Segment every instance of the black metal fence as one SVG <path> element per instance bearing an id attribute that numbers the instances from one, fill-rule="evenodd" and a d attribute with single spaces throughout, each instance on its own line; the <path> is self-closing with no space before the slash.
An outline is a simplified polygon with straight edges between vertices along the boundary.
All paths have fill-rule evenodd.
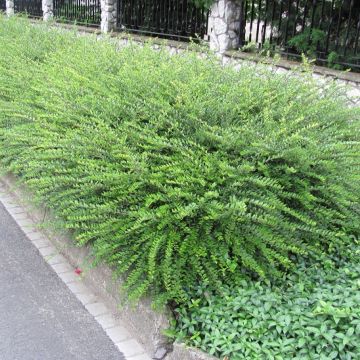
<path id="1" fill-rule="evenodd" d="M 43 16 L 42 9 L 42 0 L 15 0 L 14 3 L 14 11 L 17 13 L 25 13 L 30 16 L 33 17 L 41 17 Z"/>
<path id="2" fill-rule="evenodd" d="M 302 53 L 317 59 L 318 63 L 336 68 L 351 68 L 360 72 L 360 0 L 243 0 L 240 37 L 240 45 L 255 43 L 257 47 L 273 51 L 277 51 L 290 57 L 298 57 Z"/>
<path id="3" fill-rule="evenodd" d="M 0 0 L 0 11 L 1 11 L 5 12 L 6 10 L 6 0 Z"/>
<path id="4" fill-rule="evenodd" d="M 56 19 L 61 21 L 68 22 L 75 22 L 79 24 L 90 25 L 99 25 L 101 21 L 101 11 L 100 0 L 54 0 L 54 15 Z"/>
<path id="5" fill-rule="evenodd" d="M 207 33 L 207 27 L 208 11 L 203 8 L 195 7 L 193 0 L 118 0 L 117 6 L 118 16 L 118 24 L 120 29 L 123 30 L 178 40 L 203 39 Z"/>

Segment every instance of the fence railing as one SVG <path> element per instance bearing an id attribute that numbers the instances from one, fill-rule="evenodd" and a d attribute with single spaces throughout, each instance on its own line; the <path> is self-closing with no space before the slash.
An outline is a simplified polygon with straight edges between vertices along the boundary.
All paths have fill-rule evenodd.
<path id="1" fill-rule="evenodd" d="M 183 40 L 196 39 L 203 39 L 207 33 L 208 11 L 203 8 L 196 7 L 191 0 L 118 0 L 117 6 L 118 14 L 118 24 L 122 27 L 119 29 L 123 30 L 145 34 L 152 34 L 160 37 Z"/>
<path id="2" fill-rule="evenodd" d="M 6 0 L 0 0 L 0 11 L 1 11 L 5 12 L 6 10 Z"/>
<path id="3" fill-rule="evenodd" d="M 54 17 L 58 20 L 69 22 L 75 22 L 80 24 L 91 25 L 99 25 L 101 21 L 101 11 L 100 0 L 54 0 Z"/>
<path id="4" fill-rule="evenodd" d="M 301 52 L 317 59 L 319 63 L 329 65 L 333 67 L 349 67 L 360 71 L 360 1 L 356 0 L 243 0 L 240 36 L 240 45 L 255 43 L 259 47 L 270 50 L 274 50 L 291 57 L 298 57 Z"/>
<path id="5" fill-rule="evenodd" d="M 17 13 L 25 13 L 32 17 L 41 17 L 43 16 L 42 7 L 42 0 L 15 0 L 14 3 L 14 11 Z"/>
<path id="6" fill-rule="evenodd" d="M 360 72 L 360 0 L 233 0 L 237 11 L 231 14 L 231 6 L 226 6 L 221 12 L 223 17 L 217 21 L 216 16 L 220 16 L 220 10 L 215 10 L 212 16 L 210 36 L 221 34 L 222 38 L 230 35 L 231 30 L 237 44 L 237 32 L 239 32 L 240 47 L 249 49 L 253 47 L 279 53 L 291 59 L 300 57 L 303 52 L 309 57 L 316 59 L 319 64 L 341 69 L 349 68 Z M 114 30 L 116 22 L 118 30 L 122 30 L 178 40 L 207 39 L 209 11 L 204 8 L 195 6 L 195 0 L 114 0 L 104 7 L 104 23 L 111 24 L 108 29 Z M 53 0 L 53 13 L 57 20 L 97 26 L 101 23 L 101 0 Z M 42 17 L 42 0 L 14 0 L 14 12 L 24 12 L 33 17 Z M 5 0 L 0 0 L 0 10 L 5 8 Z M 220 1 L 214 8 L 220 9 Z M 225 36 L 222 31 L 229 31 Z"/>

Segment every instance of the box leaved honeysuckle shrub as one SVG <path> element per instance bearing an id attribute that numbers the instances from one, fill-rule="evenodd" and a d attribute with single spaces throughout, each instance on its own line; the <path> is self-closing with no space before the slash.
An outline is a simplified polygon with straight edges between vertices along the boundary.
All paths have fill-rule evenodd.
<path id="1" fill-rule="evenodd" d="M 136 299 L 148 292 L 153 292 L 160 303 L 173 300 L 179 303 L 187 299 L 188 288 L 200 283 L 217 288 L 225 284 L 236 286 L 246 277 L 273 277 L 295 268 L 290 255 L 312 256 L 340 251 L 351 235 L 359 234 L 359 111 L 346 107 L 344 94 L 332 82 L 319 87 L 309 75 L 276 75 L 261 66 L 244 66 L 237 71 L 230 67 L 223 68 L 211 55 L 200 57 L 199 53 L 188 51 L 172 57 L 165 48 L 155 51 L 148 44 L 143 47 L 132 45 L 119 49 L 110 41 L 49 28 L 45 25 L 33 25 L 24 19 L 0 17 L 0 154 L 1 166 L 17 175 L 61 218 L 80 244 L 91 243 L 97 258 L 104 260 L 125 276 L 130 297 Z"/>

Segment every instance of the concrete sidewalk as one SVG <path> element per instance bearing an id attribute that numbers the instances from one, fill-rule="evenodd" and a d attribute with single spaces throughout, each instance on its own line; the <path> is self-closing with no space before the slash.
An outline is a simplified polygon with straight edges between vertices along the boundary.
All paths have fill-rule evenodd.
<path id="1" fill-rule="evenodd" d="M 99 324 L 45 261 L 36 248 L 26 237 L 17 224 L 7 212 L 0 202 L 0 360 L 126 360 Z"/>

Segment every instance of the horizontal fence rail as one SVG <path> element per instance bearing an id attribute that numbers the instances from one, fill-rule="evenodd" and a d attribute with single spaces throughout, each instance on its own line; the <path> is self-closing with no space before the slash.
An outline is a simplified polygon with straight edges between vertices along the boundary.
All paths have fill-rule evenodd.
<path id="1" fill-rule="evenodd" d="M 243 0 L 241 12 L 240 46 L 255 43 L 257 47 L 272 51 L 277 51 L 290 57 L 299 57 L 301 53 L 317 59 L 318 63 L 336 68 L 351 68 L 360 72 L 360 0 Z"/>
<path id="2" fill-rule="evenodd" d="M 118 23 L 121 30 L 123 30 L 178 40 L 203 39 L 207 33 L 208 12 L 205 8 L 197 8 L 191 0 L 118 0 L 117 6 L 118 16 Z"/>
<path id="3" fill-rule="evenodd" d="M 43 16 L 42 7 L 42 0 L 15 0 L 14 3 L 14 9 L 15 13 L 25 13 L 30 16 L 33 17 L 41 17 Z"/>
<path id="4" fill-rule="evenodd" d="M 101 21 L 101 9 L 100 0 L 54 0 L 54 17 L 58 20 L 69 22 L 75 22 L 80 24 L 89 25 L 99 25 Z"/>

